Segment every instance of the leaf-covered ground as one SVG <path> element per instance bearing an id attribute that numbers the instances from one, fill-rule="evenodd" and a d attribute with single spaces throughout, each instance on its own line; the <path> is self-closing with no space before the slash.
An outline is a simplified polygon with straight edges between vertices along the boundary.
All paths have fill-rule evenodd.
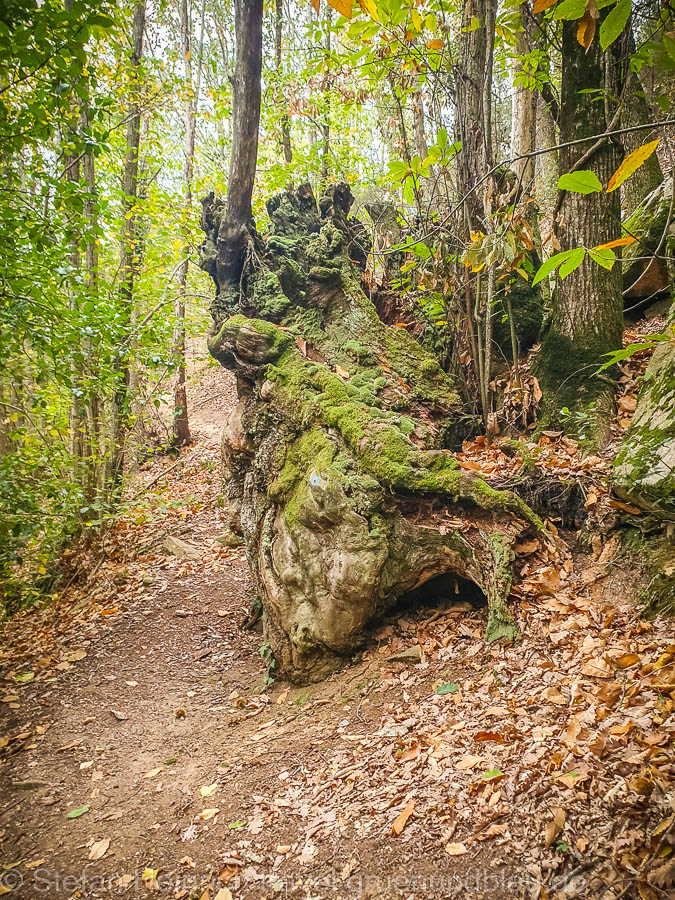
<path id="1" fill-rule="evenodd" d="M 675 697 L 675 637 L 672 622 L 641 620 L 631 601 L 636 571 L 614 541 L 597 541 L 590 556 L 563 553 L 552 566 L 536 546 L 521 548 L 522 596 L 512 606 L 525 639 L 514 648 L 489 647 L 483 641 L 486 613 L 459 596 L 437 597 L 423 608 L 399 608 L 373 632 L 359 658 L 327 682 L 302 688 L 267 681 L 260 634 L 239 629 L 248 607 L 248 575 L 243 551 L 224 548 L 214 539 L 225 530 L 218 507 L 220 423 L 233 401 L 233 386 L 226 373 L 211 369 L 192 398 L 197 442 L 170 472 L 165 458 L 139 474 L 128 513 L 105 543 L 105 557 L 92 557 L 87 579 L 75 579 L 58 605 L 18 616 L 3 628 L 0 847 L 3 887 L 13 897 L 312 898 L 584 898 L 660 900 L 674 891 L 673 704 Z M 171 533 L 199 550 L 199 559 L 185 562 L 164 553 L 161 542 Z M 573 469 L 577 455 L 553 436 L 538 460 L 555 458 Z M 483 470 L 506 461 L 479 445 L 466 447 L 464 455 Z M 601 460 L 586 488 L 589 510 L 603 499 Z"/>

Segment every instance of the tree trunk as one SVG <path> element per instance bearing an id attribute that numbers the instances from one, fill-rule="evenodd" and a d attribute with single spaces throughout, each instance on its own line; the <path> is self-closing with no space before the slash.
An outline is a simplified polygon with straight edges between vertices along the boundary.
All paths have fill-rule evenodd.
<path id="1" fill-rule="evenodd" d="M 214 259 L 218 288 L 212 311 L 233 311 L 239 309 L 240 293 L 239 283 L 243 272 L 248 248 L 252 245 L 255 232 L 251 204 L 257 161 L 261 93 L 263 0 L 235 0 L 236 59 L 233 92 L 233 111 L 232 144 L 225 215 L 220 222 Z M 205 204 L 206 225 L 210 225 Z"/>
<path id="2" fill-rule="evenodd" d="M 122 205 L 123 221 L 120 254 L 120 283 L 119 294 L 121 326 L 117 335 L 117 350 L 114 365 L 116 384 L 112 399 L 111 422 L 111 444 L 107 477 L 109 496 L 113 503 L 117 500 L 121 491 L 127 433 L 129 428 L 129 378 L 131 325 L 134 300 L 134 284 L 138 266 L 137 204 L 138 194 L 138 166 L 140 139 L 141 107 L 140 100 L 140 68 L 143 51 L 146 5 L 143 0 L 135 7 L 133 21 L 132 46 L 129 64 L 130 98 L 126 137 L 126 154 L 122 177 L 123 201 Z"/>
<path id="3" fill-rule="evenodd" d="M 98 367 L 97 350 L 90 334 L 82 341 L 83 364 L 83 401 L 84 415 L 83 454 L 85 462 L 85 497 L 89 503 L 93 501 L 101 486 L 100 459 L 100 400 L 98 386 Z M 87 189 L 83 212 L 88 234 L 85 245 L 84 284 L 88 301 L 96 308 L 99 295 L 99 258 L 97 240 L 98 214 L 95 158 L 91 148 L 84 148 L 81 165 L 83 182 Z M 90 129 L 90 112 L 88 98 L 80 98 L 80 128 L 83 135 Z"/>
<path id="4" fill-rule="evenodd" d="M 513 157 L 530 153 L 535 149 L 537 93 L 518 81 L 518 77 L 524 71 L 521 57 L 530 52 L 532 21 L 529 15 L 523 15 L 524 31 L 518 34 L 515 50 L 516 54 L 512 60 L 512 110 L 511 155 Z M 525 159 L 514 162 L 512 167 L 518 179 L 519 194 L 526 197 L 532 194 L 535 168 L 535 161 L 533 156 Z"/>
<path id="5" fill-rule="evenodd" d="M 284 0 L 276 0 L 275 15 L 275 61 L 277 78 L 279 79 L 280 91 L 279 102 L 283 102 L 283 95 L 281 92 L 281 80 L 283 71 L 282 62 L 283 18 L 283 4 Z M 290 128 L 290 123 L 288 114 L 284 112 L 281 117 L 281 144 L 284 155 L 285 162 L 289 165 L 292 161 L 293 157 Z"/>
<path id="6" fill-rule="evenodd" d="M 497 1 L 493 0 L 468 0 L 463 9 L 457 64 L 455 70 L 456 94 L 456 138 L 462 145 L 457 158 L 457 170 L 459 199 L 463 202 L 464 218 L 463 239 L 468 247 L 471 231 L 491 229 L 490 214 L 492 210 L 493 179 L 483 180 L 493 165 L 491 90 L 492 86 L 493 50 Z M 487 387 L 490 380 L 488 367 L 484 364 L 490 361 L 490 350 L 481 339 L 482 323 L 477 322 L 478 339 L 476 345 L 478 356 L 474 361 L 474 371 L 480 386 L 481 403 L 484 421 L 487 427 L 489 413 L 489 401 Z M 466 330 L 470 335 L 473 328 L 471 317 L 476 316 L 478 321 L 485 316 L 471 276 L 467 269 L 464 289 L 467 319 Z M 474 28 L 475 17 L 480 24 Z M 486 312 L 489 317 L 492 311 L 487 308 Z"/>
<path id="7" fill-rule="evenodd" d="M 474 188 L 493 166 L 491 97 L 496 0 L 467 0 L 463 7 L 462 24 L 455 75 L 456 87 L 456 138 L 462 145 L 458 158 L 458 170 L 459 190 L 462 197 Z M 467 198 L 471 228 L 477 229 L 483 218 L 484 210 L 482 199 L 485 189 L 484 184 Z M 479 27 L 473 27 L 473 18 L 478 18 Z"/>
<path id="8" fill-rule="evenodd" d="M 178 447 L 188 445 L 191 440 L 189 425 L 186 388 L 185 327 L 185 317 L 190 241 L 189 217 L 192 205 L 192 185 L 194 162 L 196 127 L 196 116 L 201 78 L 201 61 L 203 45 L 205 4 L 202 0 L 201 31 L 196 85 L 193 78 L 192 55 L 192 26 L 188 0 L 179 0 L 181 47 L 184 60 L 187 95 L 185 110 L 185 130 L 183 172 L 184 184 L 184 207 L 183 211 L 181 261 L 177 274 L 178 289 L 174 310 L 176 321 L 173 338 L 173 355 L 176 368 L 174 378 L 174 404 L 172 430 L 172 443 Z"/>
<path id="9" fill-rule="evenodd" d="M 592 445 L 601 445 L 607 436 L 608 419 L 612 409 L 614 382 L 607 374 L 593 375 L 606 353 L 621 347 L 623 315 L 620 264 L 609 271 L 596 263 L 587 255 L 582 265 L 562 280 L 556 279 L 550 321 L 546 324 L 536 369 L 544 394 L 541 421 L 551 425 L 562 425 L 569 434 L 586 437 Z M 577 22 L 563 22 L 563 37 L 560 136 L 561 143 L 602 134 L 607 128 L 609 117 L 605 109 L 619 94 L 619 64 L 617 43 L 603 54 L 596 39 L 586 51 L 576 39 Z M 561 212 L 555 224 L 557 238 L 562 251 L 580 247 L 592 247 L 620 237 L 620 206 L 617 192 L 607 194 L 603 191 L 586 195 L 566 191 L 561 198 Z M 560 171 L 567 174 L 575 168 L 592 169 L 605 187 L 620 161 L 619 147 L 606 139 L 596 147 L 591 139 L 588 143 L 564 148 L 560 152 Z M 602 91 L 606 102 L 598 102 L 596 91 Z"/>
<path id="10" fill-rule="evenodd" d="M 265 638 L 273 650 L 277 673 L 299 681 L 323 676 L 360 643 L 365 625 L 389 608 L 398 597 L 433 581 L 438 591 L 466 589 L 469 595 L 486 598 L 489 608 L 487 639 L 514 639 L 519 634 L 506 606 L 512 578 L 513 544 L 531 529 L 543 535 L 541 523 L 522 501 L 461 470 L 456 460 L 441 448 L 462 408 L 454 384 L 433 358 L 403 329 L 384 325 L 365 292 L 354 259 L 364 268 L 368 248 L 363 226 L 348 216 L 353 198 L 347 184 L 331 185 L 317 206 L 309 185 L 267 201 L 272 230 L 241 284 L 243 314 L 228 317 L 216 309 L 208 349 L 219 362 L 236 373 L 239 402 L 225 428 L 223 443 L 228 474 L 227 497 L 238 504 L 249 561 L 264 608 Z M 203 264 L 218 284 L 222 207 L 212 198 L 205 203 Z"/>

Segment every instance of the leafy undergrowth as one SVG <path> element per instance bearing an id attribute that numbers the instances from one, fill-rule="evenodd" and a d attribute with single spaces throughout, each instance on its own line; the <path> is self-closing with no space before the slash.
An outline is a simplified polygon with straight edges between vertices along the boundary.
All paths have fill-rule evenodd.
<path id="1" fill-rule="evenodd" d="M 243 551 L 224 548 L 213 539 L 225 528 L 218 509 L 217 421 L 232 401 L 230 376 L 218 371 L 202 384 L 205 406 L 199 441 L 173 470 L 162 460 L 140 474 L 127 515 L 106 541 L 105 556 L 90 560 L 89 580 L 74 581 L 58 605 L 22 614 L 4 627 L 2 704 L 0 850 L 2 884 L 18 897 L 156 896 L 205 900 L 273 897 L 570 898 L 662 900 L 674 890 L 673 707 L 675 700 L 675 636 L 669 620 L 642 621 L 632 603 L 636 573 L 613 539 L 598 540 L 592 556 L 546 558 L 546 547 L 520 546 L 520 596 L 511 603 L 524 640 L 514 648 L 485 645 L 486 612 L 459 596 L 437 598 L 433 605 L 396 611 L 370 636 L 362 653 L 329 681 L 303 688 L 267 682 L 259 635 L 240 630 L 249 591 Z M 196 559 L 180 560 L 161 551 L 166 533 L 182 538 L 199 552 Z M 559 455 L 554 443 L 542 449 Z"/>

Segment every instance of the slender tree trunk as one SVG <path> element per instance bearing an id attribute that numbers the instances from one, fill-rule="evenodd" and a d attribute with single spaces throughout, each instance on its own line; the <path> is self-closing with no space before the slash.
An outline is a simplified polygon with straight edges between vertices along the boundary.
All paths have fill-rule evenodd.
<path id="1" fill-rule="evenodd" d="M 244 266 L 247 248 L 254 230 L 251 203 L 256 171 L 260 113 L 262 57 L 262 30 L 263 0 L 235 0 L 236 59 L 233 92 L 232 144 L 226 208 L 218 231 L 218 255 L 214 277 L 220 288 L 213 304 L 214 316 L 221 309 L 237 308 L 239 301 L 239 284 Z"/>
<path id="2" fill-rule="evenodd" d="M 332 86 L 331 63 L 331 39 L 332 9 L 326 5 L 326 35 L 324 48 L 325 60 L 327 71 L 325 77 L 324 99 L 325 107 L 321 128 L 322 138 L 321 175 L 321 180 L 326 183 L 330 170 L 330 148 L 331 90 Z"/>
<path id="3" fill-rule="evenodd" d="M 562 280 L 557 278 L 553 295 L 551 316 L 545 330 L 537 365 L 537 372 L 544 392 L 543 420 L 563 424 L 569 433 L 586 435 L 595 444 L 603 443 L 614 392 L 614 383 L 606 374 L 599 377 L 593 375 L 606 353 L 621 347 L 623 314 L 620 265 L 609 271 L 586 256 L 582 265 Z M 563 22 L 563 65 L 560 119 L 560 141 L 564 143 L 581 137 L 598 135 L 606 130 L 609 119 L 607 105 L 619 95 L 619 49 L 615 43 L 604 55 L 596 39 L 586 51 L 576 39 L 577 22 Z M 620 237 L 620 207 L 617 192 L 607 194 L 603 191 L 586 195 L 566 191 L 561 198 L 561 211 L 556 222 L 556 234 L 561 250 L 594 246 Z M 610 141 L 603 142 L 589 155 L 593 142 L 565 148 L 560 151 L 560 171 L 565 174 L 576 167 L 593 170 L 605 186 L 621 159 L 618 146 Z M 598 102 L 596 91 L 602 91 L 607 103 Z"/>
<path id="4" fill-rule="evenodd" d="M 86 476 L 85 497 L 91 503 L 100 487 L 99 458 L 100 420 L 100 405 L 98 389 L 98 367 L 97 352 L 91 335 L 88 331 L 82 342 L 83 361 L 82 365 L 83 383 L 84 438 L 83 449 Z M 99 260 L 97 240 L 98 215 L 95 159 L 91 148 L 85 148 L 81 161 L 82 181 L 88 191 L 84 201 L 84 218 L 88 232 L 85 244 L 84 281 L 87 299 L 96 309 L 99 293 Z M 84 135 L 90 127 L 90 114 L 88 98 L 80 98 L 80 129 Z"/>
<path id="5" fill-rule="evenodd" d="M 467 0 L 463 7 L 462 24 L 455 75 L 456 85 L 456 139 L 461 142 L 462 148 L 458 157 L 458 177 L 460 194 L 464 196 L 476 186 L 493 164 L 493 152 L 491 136 L 491 94 L 495 21 L 497 0 Z M 481 199 L 485 189 L 483 184 L 467 198 L 471 229 L 476 229 L 484 216 L 484 208 Z M 474 28 L 473 18 L 478 18 L 479 26 Z"/>
<path id="6" fill-rule="evenodd" d="M 188 221 L 192 205 L 192 191 L 196 130 L 196 115 L 201 83 L 201 60 L 203 48 L 205 1 L 202 0 L 200 39 L 196 84 L 193 77 L 192 56 L 192 26 L 188 0 L 179 0 L 181 47 L 184 59 L 186 88 L 184 161 L 183 166 L 184 188 L 184 209 L 182 258 L 177 275 L 178 288 L 174 311 L 176 319 L 173 338 L 174 344 L 174 360 L 176 367 L 174 386 L 174 401 L 172 439 L 174 446 L 185 446 L 191 442 L 187 404 L 185 342 L 186 338 L 185 321 L 186 297 L 189 260 L 190 231 Z"/>
<path id="7" fill-rule="evenodd" d="M 137 201 L 141 113 L 140 92 L 140 69 L 142 57 L 146 10 L 145 0 L 141 1 L 134 9 L 131 57 L 129 65 L 130 94 L 129 115 L 126 134 L 126 154 L 122 177 L 123 202 L 122 206 L 123 220 L 120 255 L 120 283 L 119 294 L 121 326 L 117 336 L 118 344 L 114 365 L 116 384 L 112 400 L 110 450 L 107 481 L 111 500 L 115 503 L 120 493 L 124 466 L 126 439 L 129 426 L 129 389 L 131 328 L 135 278 L 138 270 L 138 220 Z"/>
<path id="8" fill-rule="evenodd" d="M 283 20 L 283 4 L 284 0 L 276 0 L 275 15 L 275 64 L 277 77 L 279 81 L 279 85 L 280 95 L 279 100 L 283 103 L 283 96 L 281 93 L 281 81 L 283 69 L 282 62 Z M 281 117 L 281 144 L 285 160 L 288 165 L 292 162 L 293 155 L 290 128 L 290 123 L 288 114 L 284 112 Z"/>
<path id="9" fill-rule="evenodd" d="M 468 0 L 463 9 L 457 63 L 455 69 L 456 95 L 456 138 L 462 145 L 457 158 L 457 175 L 459 199 L 463 201 L 464 217 L 464 240 L 468 243 L 471 230 L 487 230 L 490 224 L 489 214 L 492 210 L 490 181 L 479 183 L 493 166 L 491 91 L 492 84 L 493 52 L 497 0 Z M 491 328 L 483 329 L 490 316 L 491 294 L 487 292 L 487 310 L 482 308 L 480 288 L 475 288 L 470 272 L 466 271 L 465 298 L 468 321 L 467 330 L 473 329 L 469 319 L 475 315 L 477 330 L 476 351 L 479 357 L 474 360 L 474 370 L 479 386 L 484 421 L 487 427 L 489 411 L 488 385 L 490 381 L 490 367 L 491 353 L 485 342 L 491 338 Z M 474 27 L 475 17 L 480 25 Z"/>
<path id="10" fill-rule="evenodd" d="M 523 72 L 523 57 L 531 51 L 531 18 L 527 15 L 523 15 L 524 32 L 519 33 L 515 49 L 516 55 L 512 61 L 512 112 L 511 153 L 512 157 L 530 153 L 534 150 L 536 134 L 536 114 L 537 94 L 518 81 Z M 513 163 L 513 169 L 518 179 L 520 191 L 526 196 L 532 192 L 535 167 L 534 158 L 530 157 Z"/>

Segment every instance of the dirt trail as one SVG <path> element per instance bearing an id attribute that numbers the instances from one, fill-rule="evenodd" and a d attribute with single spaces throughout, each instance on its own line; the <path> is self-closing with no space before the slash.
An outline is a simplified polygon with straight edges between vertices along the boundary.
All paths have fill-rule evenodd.
<path id="1" fill-rule="evenodd" d="M 248 575 L 243 550 L 226 550 L 213 539 L 225 529 L 219 514 L 219 431 L 235 395 L 229 374 L 210 368 L 191 396 L 196 443 L 165 477 L 166 458 L 138 474 L 136 502 L 107 542 L 104 563 L 94 563 L 89 583 L 73 585 L 60 607 L 22 614 L 4 627 L 1 760 L 0 879 L 12 898 L 140 896 L 212 898 L 508 898 L 637 896 L 637 871 L 657 899 L 665 896 L 674 877 L 663 852 L 672 824 L 672 719 L 675 646 L 670 624 L 643 622 L 620 596 L 627 578 L 610 554 L 550 593 L 515 610 L 526 639 L 517 648 L 487 648 L 482 639 L 486 614 L 457 597 L 437 599 L 426 608 L 398 610 L 371 636 L 361 655 L 329 681 L 301 689 L 267 682 L 260 635 L 238 628 L 248 606 Z M 185 563 L 161 552 L 164 535 L 174 534 L 200 549 L 201 559 Z M 393 663 L 388 657 L 412 647 L 420 657 Z"/>

